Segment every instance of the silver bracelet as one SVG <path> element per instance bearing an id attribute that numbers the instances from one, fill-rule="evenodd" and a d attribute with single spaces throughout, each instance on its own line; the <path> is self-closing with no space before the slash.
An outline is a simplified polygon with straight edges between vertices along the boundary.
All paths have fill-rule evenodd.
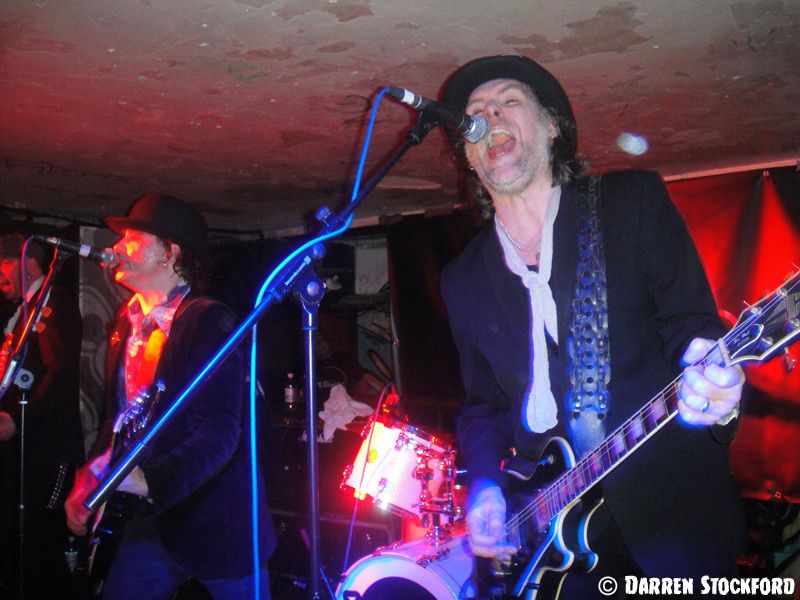
<path id="1" fill-rule="evenodd" d="M 715 425 L 722 426 L 728 425 L 731 421 L 738 417 L 740 413 L 740 406 L 738 402 L 730 412 L 723 417 L 717 421 L 716 421 Z"/>

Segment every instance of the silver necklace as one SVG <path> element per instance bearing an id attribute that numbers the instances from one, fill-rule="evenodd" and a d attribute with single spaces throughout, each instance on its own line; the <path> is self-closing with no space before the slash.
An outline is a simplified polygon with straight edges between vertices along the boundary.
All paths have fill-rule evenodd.
<path id="1" fill-rule="evenodd" d="M 519 250 L 523 252 L 532 253 L 538 256 L 540 252 L 540 247 L 533 244 L 524 244 L 513 236 L 498 217 L 497 221 L 501 229 L 509 241 Z"/>

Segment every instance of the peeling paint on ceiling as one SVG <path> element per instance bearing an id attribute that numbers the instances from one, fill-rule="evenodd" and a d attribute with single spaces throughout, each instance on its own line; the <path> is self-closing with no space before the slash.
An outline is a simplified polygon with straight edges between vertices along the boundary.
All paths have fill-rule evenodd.
<path id="1" fill-rule="evenodd" d="M 307 212 L 348 192 L 375 92 L 384 85 L 406 87 L 434 97 L 448 74 L 458 65 L 481 55 L 516 52 L 540 61 L 558 76 L 571 97 L 578 121 L 580 148 L 597 170 L 629 167 L 656 168 L 667 176 L 737 165 L 766 165 L 800 156 L 800 3 L 795 0 L 630 0 L 545 2 L 338 0 L 206 0 L 188 3 L 171 0 L 5 0 L 0 7 L 0 204 L 93 221 L 110 212 L 122 212 L 133 197 L 147 190 L 161 190 L 182 196 L 206 210 L 213 226 L 276 231 L 300 227 Z M 446 209 L 463 201 L 441 135 L 435 133 L 407 155 L 359 211 L 359 217 Z M 405 108 L 385 101 L 380 108 L 367 170 L 372 169 L 403 139 L 415 116 Z M 615 143 L 624 130 L 645 136 L 651 149 L 642 156 L 627 155 Z"/>

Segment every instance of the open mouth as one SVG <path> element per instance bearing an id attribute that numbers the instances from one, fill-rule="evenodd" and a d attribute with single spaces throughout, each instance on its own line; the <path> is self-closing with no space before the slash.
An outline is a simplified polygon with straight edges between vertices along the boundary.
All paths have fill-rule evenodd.
<path id="1" fill-rule="evenodd" d="M 517 141 L 515 139 L 508 130 L 498 129 L 490 133 L 487 146 L 488 148 L 488 153 L 491 158 L 495 158 L 512 150 Z"/>

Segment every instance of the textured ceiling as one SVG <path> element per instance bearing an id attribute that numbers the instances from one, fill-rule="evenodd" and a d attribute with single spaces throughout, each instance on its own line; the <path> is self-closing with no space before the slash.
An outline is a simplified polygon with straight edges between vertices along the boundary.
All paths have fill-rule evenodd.
<path id="1" fill-rule="evenodd" d="M 186 198 L 204 210 L 213 226 L 276 233 L 301 228 L 304 214 L 323 203 L 334 204 L 348 194 L 372 101 L 381 86 L 403 86 L 432 97 L 453 68 L 470 59 L 487 54 L 520 53 L 542 62 L 558 76 L 571 97 L 578 121 L 580 148 L 598 170 L 626 167 L 656 168 L 669 177 L 741 166 L 759 167 L 797 162 L 800 148 L 800 1 L 642 0 L 627 1 L 461 0 L 2 0 L 0 8 L 0 204 L 89 221 L 124 210 L 132 198 L 146 191 L 164 191 Z M 460 202 L 455 171 L 445 153 L 441 133 L 435 132 L 410 152 L 357 213 L 363 223 L 379 215 L 443 211 Z M 415 117 L 407 108 L 387 101 L 381 104 L 366 174 L 404 138 Z M 650 149 L 640 156 L 623 152 L 616 142 L 623 131 L 645 136 Z"/>

